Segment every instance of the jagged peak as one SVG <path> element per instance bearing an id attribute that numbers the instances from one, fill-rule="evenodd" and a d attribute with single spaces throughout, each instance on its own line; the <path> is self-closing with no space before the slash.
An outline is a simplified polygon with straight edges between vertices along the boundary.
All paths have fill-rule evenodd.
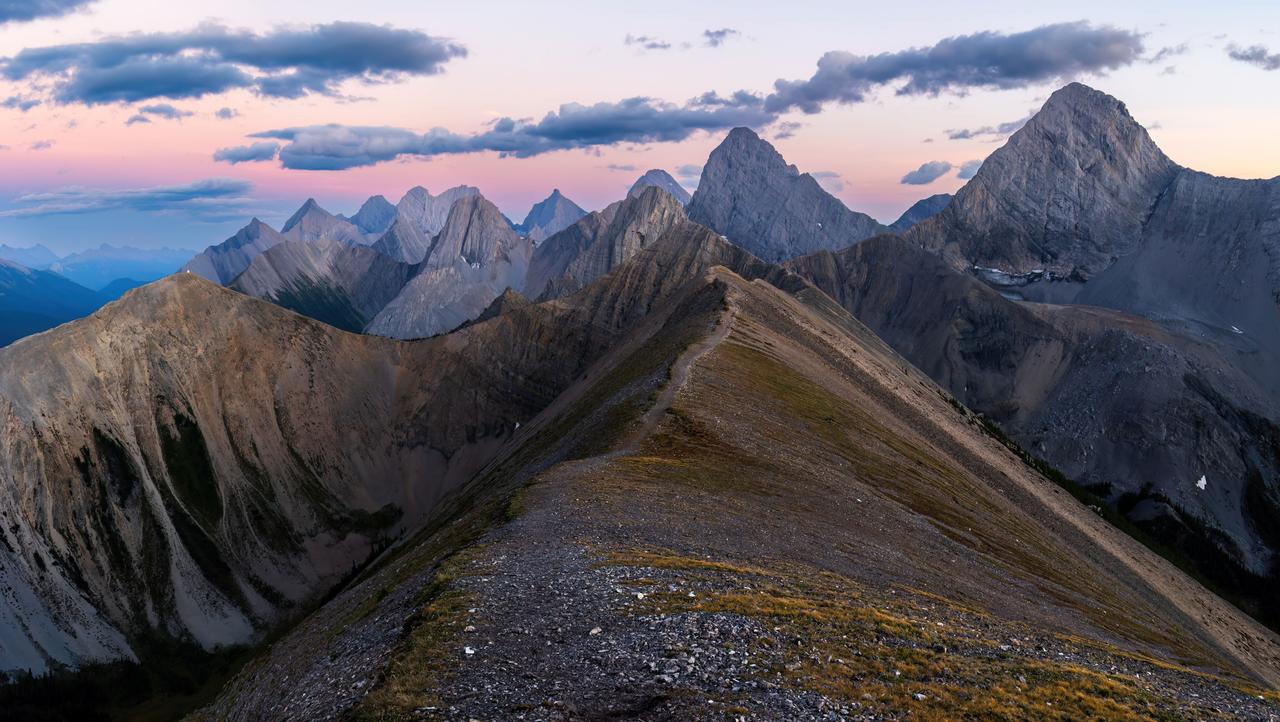
<path id="1" fill-rule="evenodd" d="M 315 213 L 320 213 L 326 215 L 330 215 L 326 210 L 322 208 L 314 198 L 308 198 L 304 203 L 290 218 L 283 227 L 281 232 L 286 233 L 301 222 L 306 217 Z"/>

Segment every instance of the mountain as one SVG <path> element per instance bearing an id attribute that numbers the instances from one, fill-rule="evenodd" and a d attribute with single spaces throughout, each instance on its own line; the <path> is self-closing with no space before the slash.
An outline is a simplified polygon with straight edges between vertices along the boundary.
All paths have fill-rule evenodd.
<path id="1" fill-rule="evenodd" d="M 943 193 L 930 196 L 915 203 L 909 208 L 893 223 L 888 226 L 889 231 L 900 234 L 905 232 L 918 223 L 937 214 L 943 210 L 951 200 L 952 195 Z"/>
<path id="2" fill-rule="evenodd" d="M 83 286 L 99 290 L 118 278 L 135 278 L 144 282 L 149 282 L 176 272 L 194 256 L 192 251 L 182 249 L 117 247 L 103 244 L 98 247 L 70 254 L 49 265 L 47 269 L 56 272 Z"/>
<path id="3" fill-rule="evenodd" d="M 59 257 L 46 247 L 38 244 L 28 247 L 16 247 L 0 244 L 0 260 L 5 260 L 32 269 L 41 270 L 58 261 Z"/>
<path id="4" fill-rule="evenodd" d="M 849 210 L 843 203 L 823 190 L 814 178 L 789 165 L 771 145 L 746 128 L 734 128 L 711 154 L 704 167 L 699 185 L 687 208 L 690 219 L 709 227 L 766 261 L 776 262 L 821 250 L 836 250 L 887 230 L 869 216 Z"/>
<path id="5" fill-rule="evenodd" d="M 569 226 L 588 213 L 560 193 L 559 189 L 554 189 L 550 196 L 534 205 L 521 223 L 514 229 L 520 234 L 528 238 L 536 244 Z"/>
<path id="6" fill-rule="evenodd" d="M 654 186 L 664 189 L 674 197 L 683 205 L 688 205 L 691 199 L 689 192 L 682 186 L 668 173 L 664 170 L 658 169 L 651 169 L 636 180 L 629 190 L 627 196 L 629 197 L 640 194 L 645 187 Z"/>
<path id="7" fill-rule="evenodd" d="M 98 292 L 100 296 L 107 300 L 116 300 L 126 292 L 140 286 L 145 285 L 145 282 L 135 280 L 131 278 L 118 278 L 100 289 Z"/>
<path id="8" fill-rule="evenodd" d="M 366 242 L 366 238 L 357 227 L 348 221 L 334 216 L 324 209 L 313 199 L 308 199 L 282 227 L 281 234 L 287 240 L 308 242 L 322 240 L 330 240 L 353 245 L 361 245 Z"/>
<path id="9" fill-rule="evenodd" d="M 455 348 L 557 328 L 566 330 L 531 350 L 571 337 L 567 329 L 599 329 L 613 339 L 542 412 L 527 420 L 438 516 L 254 660 L 197 719 L 409 718 L 432 706 L 461 718 L 518 717 L 551 689 L 553 714 L 572 719 L 717 719 L 729 713 L 779 720 L 838 717 L 897 718 L 927 714 L 947 719 L 1214 716 L 1265 718 L 1275 704 L 1260 687 L 1280 680 L 1278 640 L 1035 471 L 969 413 L 819 291 L 723 242 L 717 234 L 686 221 L 605 277 L 565 299 L 515 310 L 436 341 Z"/>
<path id="10" fill-rule="evenodd" d="M 0 260 L 0 346 L 7 345 L 20 338 L 41 332 L 68 321 L 88 315 L 107 301 L 103 296 L 50 271 L 33 270 L 9 261 Z"/>
<path id="11" fill-rule="evenodd" d="M 374 195 L 365 201 L 357 212 L 348 220 L 367 235 L 380 235 L 388 229 L 396 217 L 396 207 L 381 195 Z"/>
<path id="12" fill-rule="evenodd" d="M 230 282 L 247 268 L 254 258 L 274 246 L 288 240 L 274 229 L 254 217 L 247 225 L 230 238 L 219 244 L 210 246 L 182 267 L 181 271 L 189 272 L 211 281 L 224 285 Z"/>
<path id="13" fill-rule="evenodd" d="M 390 226 L 370 247 L 379 253 L 407 263 L 414 264 L 422 262 L 431 248 L 433 237 L 424 233 L 419 223 L 411 219 L 406 215 L 398 213 Z"/>
<path id="14" fill-rule="evenodd" d="M 381 310 L 366 327 L 368 333 L 397 338 L 423 338 L 453 329 L 477 316 L 507 289 L 521 287 L 528 269 L 532 249 L 530 241 L 518 237 L 496 206 L 479 195 L 466 195 L 453 203 L 443 227 L 433 240 L 431 248 L 415 275 L 392 301 Z"/>
<path id="15" fill-rule="evenodd" d="M 590 214 L 568 228 L 546 240 L 534 250 L 524 285 L 525 294 L 533 298 L 548 298 L 566 295 L 579 289 L 627 261 L 677 223 L 686 220 L 682 204 L 672 195 L 658 187 L 649 186 L 621 201 L 612 204 L 602 211 Z"/>
<path id="16" fill-rule="evenodd" d="M 312 318 L 348 331 L 359 333 L 374 316 L 396 296 L 416 271 L 414 266 L 391 258 L 370 247 L 352 246 L 335 241 L 287 241 L 273 247 L 255 258 L 246 269 L 228 287 L 251 296 L 264 299 Z"/>
<path id="17" fill-rule="evenodd" d="M 416 224 L 419 231 L 427 238 L 431 238 L 442 230 L 451 208 L 455 201 L 467 197 L 480 195 L 480 191 L 476 188 L 468 186 L 459 186 L 448 189 L 438 196 L 433 196 L 424 188 L 418 186 L 408 191 L 397 204 L 397 213 Z"/>

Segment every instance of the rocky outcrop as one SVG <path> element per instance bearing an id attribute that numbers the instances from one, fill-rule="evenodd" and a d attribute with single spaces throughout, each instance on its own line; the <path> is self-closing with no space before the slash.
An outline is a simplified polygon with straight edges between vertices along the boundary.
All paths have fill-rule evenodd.
<path id="1" fill-rule="evenodd" d="M 580 207 L 560 193 L 559 189 L 554 189 L 550 196 L 533 206 L 521 224 L 517 225 L 515 230 L 536 244 L 569 226 L 588 213 Z"/>
<path id="2" fill-rule="evenodd" d="M 247 268 L 255 257 L 287 239 L 268 225 L 253 217 L 248 225 L 238 231 L 234 236 L 219 244 L 208 247 L 180 269 L 180 272 L 189 272 L 211 281 L 224 285 L 230 282 Z"/>
<path id="3" fill-rule="evenodd" d="M 250 266 L 228 286 L 242 293 L 269 301 L 312 318 L 348 331 L 361 332 L 370 320 L 397 295 L 417 270 L 414 265 L 398 261 L 371 248 L 351 246 L 334 241 L 288 241 L 276 246 L 254 259 Z"/>
<path id="4" fill-rule="evenodd" d="M 526 294 L 533 298 L 548 298 L 566 295 L 581 288 L 630 259 L 649 244 L 655 241 L 674 225 L 686 219 L 682 206 L 677 199 L 659 187 L 647 186 L 640 192 L 609 206 L 601 212 L 591 214 L 540 245 L 534 252 L 524 287 Z"/>
<path id="5" fill-rule="evenodd" d="M 398 214 L 386 232 L 369 246 L 374 250 L 391 258 L 407 263 L 414 264 L 422 262 L 431 248 L 432 237 L 423 232 L 419 223 L 410 219 L 407 215 Z"/>
<path id="6" fill-rule="evenodd" d="M 898 219 L 888 226 L 889 231 L 900 234 L 905 232 L 915 225 L 941 212 L 951 201 L 953 195 L 944 193 L 933 195 L 916 202 L 903 213 Z"/>
<path id="7" fill-rule="evenodd" d="M 683 205 L 687 205 L 691 199 L 689 192 L 682 186 L 668 173 L 664 170 L 658 169 L 651 169 L 636 180 L 627 193 L 627 197 L 632 197 L 640 194 L 646 187 L 655 186 L 668 192 Z"/>
<path id="8" fill-rule="evenodd" d="M 703 170 L 699 186 L 688 206 L 689 219 L 710 227 L 763 260 L 776 262 L 821 250 L 837 250 L 884 231 L 884 227 L 867 215 L 850 210 L 840 201 L 822 189 L 814 178 L 789 165 L 771 145 L 746 128 L 735 128 L 711 154 Z"/>

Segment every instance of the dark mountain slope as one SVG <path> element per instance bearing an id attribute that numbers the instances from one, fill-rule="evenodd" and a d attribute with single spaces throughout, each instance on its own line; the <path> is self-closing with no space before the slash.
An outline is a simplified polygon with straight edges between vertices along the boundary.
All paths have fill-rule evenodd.
<path id="1" fill-rule="evenodd" d="M 6 345 L 20 338 L 43 331 L 68 321 L 88 315 L 106 302 L 106 298 L 53 272 L 33 270 L 11 262 L 0 260 L 0 346 Z"/>
<path id="2" fill-rule="evenodd" d="M 950 203 L 952 196 L 944 193 L 933 195 L 916 202 L 903 213 L 898 219 L 888 226 L 889 231 L 900 234 L 904 233 L 915 225 L 938 214 Z"/>
<path id="3" fill-rule="evenodd" d="M 533 206 L 524 219 L 515 229 L 520 234 L 537 243 L 566 228 L 588 213 L 561 193 L 556 188 L 548 197 Z"/>

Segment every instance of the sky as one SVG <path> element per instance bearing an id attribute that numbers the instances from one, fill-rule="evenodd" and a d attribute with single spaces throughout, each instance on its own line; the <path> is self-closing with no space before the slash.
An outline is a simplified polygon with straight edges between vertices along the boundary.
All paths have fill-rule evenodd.
<path id="1" fill-rule="evenodd" d="M 589 211 L 616 201 L 647 168 L 665 168 L 692 190 L 704 160 L 730 127 L 747 124 L 851 207 L 888 223 L 919 198 L 960 188 L 966 175 L 1063 83 L 1077 79 L 1118 97 L 1176 163 L 1219 175 L 1254 178 L 1280 175 L 1280 5 L 1271 0 L 1056 3 L 955 2 L 647 2 L 642 8 L 621 1 L 445 3 L 395 0 L 279 2 L 228 0 L 205 6 L 137 0 L 0 0 L 0 243 L 23 246 L 41 242 L 60 254 L 102 244 L 198 249 L 224 239 L 255 215 L 277 226 L 309 196 L 334 213 L 353 213 L 370 194 L 395 200 L 415 184 L 436 192 L 457 184 L 475 185 L 515 221 L 555 187 Z"/>

